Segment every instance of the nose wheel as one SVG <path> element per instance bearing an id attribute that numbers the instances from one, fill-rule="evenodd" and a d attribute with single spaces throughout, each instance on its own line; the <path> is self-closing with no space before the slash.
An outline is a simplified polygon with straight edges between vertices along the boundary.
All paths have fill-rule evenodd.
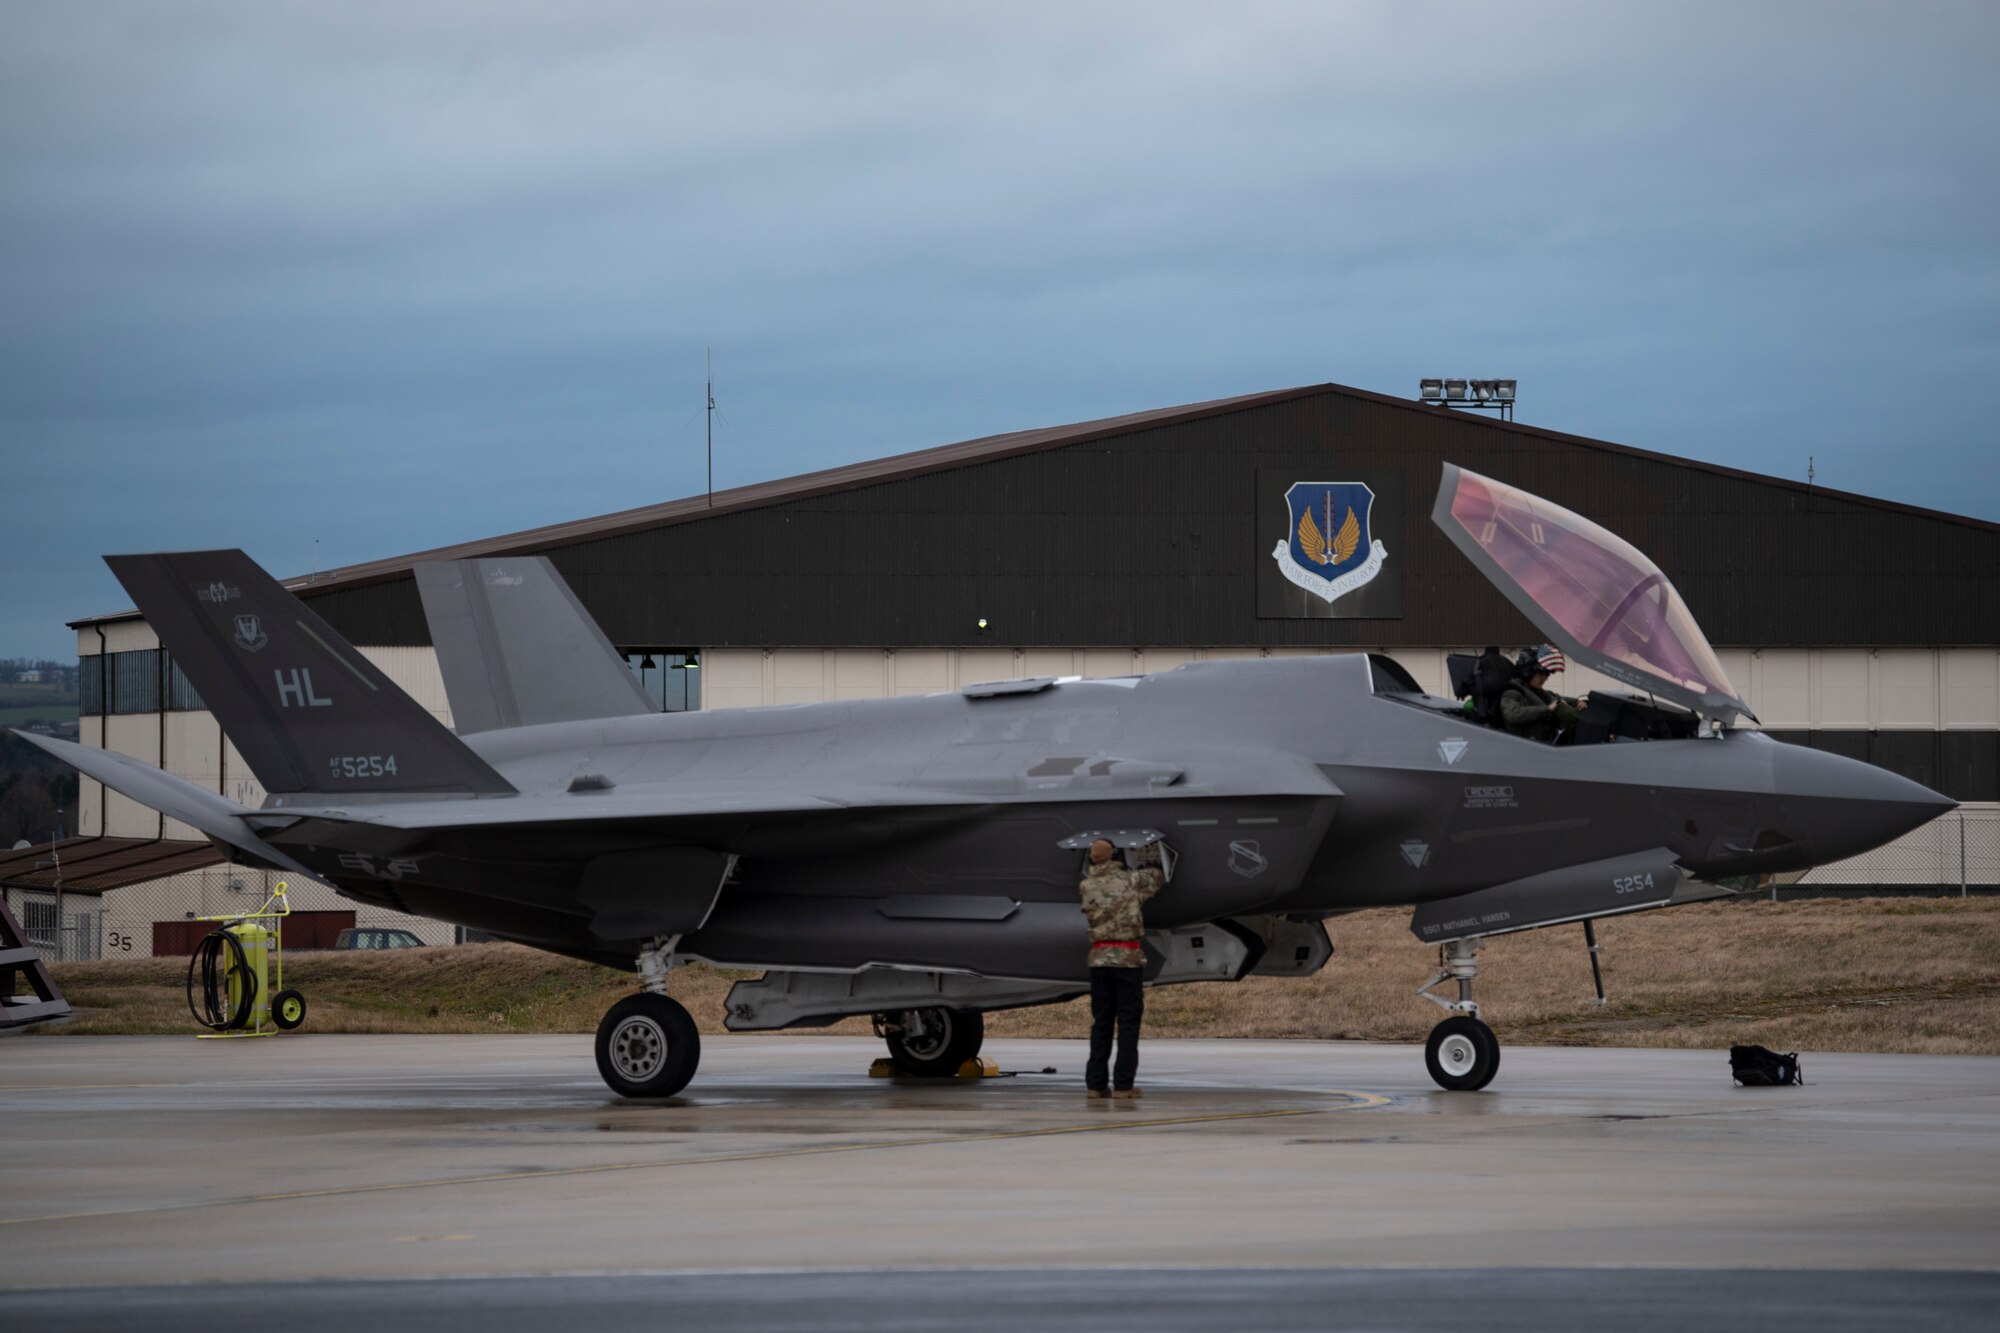
<path id="1" fill-rule="evenodd" d="M 1427 1070 L 1435 1082 L 1446 1091 L 1476 1091 L 1487 1086 L 1498 1072 L 1501 1047 L 1493 1031 L 1478 1017 L 1478 1006 L 1471 996 L 1472 983 L 1477 974 L 1476 941 L 1466 939 L 1451 942 L 1441 948 L 1442 969 L 1421 987 L 1417 994 L 1443 1008 L 1450 1015 L 1433 1029 L 1427 1041 L 1425 1057 Z M 1447 980 L 1457 981 L 1458 998 L 1451 1001 L 1432 993 L 1432 988 Z"/>
<path id="2" fill-rule="evenodd" d="M 1478 1018 L 1458 1014 L 1443 1021 L 1432 1030 L 1426 1045 L 1425 1059 L 1428 1072 L 1441 1088 L 1451 1091 L 1476 1091 L 1489 1084 L 1497 1072 L 1500 1059 L 1500 1046 L 1492 1030 Z"/>

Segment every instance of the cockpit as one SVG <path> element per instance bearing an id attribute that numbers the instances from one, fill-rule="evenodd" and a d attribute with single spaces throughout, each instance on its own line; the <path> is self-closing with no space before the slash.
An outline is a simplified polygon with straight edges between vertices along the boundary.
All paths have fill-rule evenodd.
<path id="1" fill-rule="evenodd" d="M 1433 522 L 1503 595 L 1550 640 L 1507 659 L 1492 647 L 1483 654 L 1455 653 L 1446 659 L 1453 698 L 1432 696 L 1393 658 L 1370 655 L 1375 694 L 1556 745 L 1685 738 L 1717 731 L 1738 714 L 1755 721 L 1675 587 L 1647 556 L 1602 526 L 1528 492 L 1447 463 L 1432 513 Z M 1620 688 L 1592 688 L 1581 702 L 1560 697 L 1547 679 L 1567 663 L 1591 669 Z M 1535 727 L 1522 727 L 1524 699 L 1548 711 Z"/>
<path id="2" fill-rule="evenodd" d="M 1591 728 L 1602 727 L 1606 736 L 1694 735 L 1703 718 L 1719 727 L 1739 715 L 1756 719 L 1735 689 L 1686 604 L 1662 571 L 1637 548 L 1594 522 L 1521 489 L 1447 463 L 1432 514 L 1433 521 L 1476 568 L 1574 664 L 1587 667 L 1630 691 L 1602 691 L 1606 702 Z"/>
<path id="3" fill-rule="evenodd" d="M 1700 733 L 1701 717 L 1691 710 L 1643 693 L 1601 688 L 1591 690 L 1575 722 L 1555 729 L 1548 742 L 1559 746 L 1667 739 L 1690 739 Z M 1448 654 L 1446 662 L 1454 697 L 1443 697 L 1427 692 L 1401 664 L 1383 654 L 1369 654 L 1373 694 L 1474 725 L 1502 731 L 1506 729 L 1499 714 L 1475 708 L 1468 691 L 1479 656 L 1468 652 Z"/>

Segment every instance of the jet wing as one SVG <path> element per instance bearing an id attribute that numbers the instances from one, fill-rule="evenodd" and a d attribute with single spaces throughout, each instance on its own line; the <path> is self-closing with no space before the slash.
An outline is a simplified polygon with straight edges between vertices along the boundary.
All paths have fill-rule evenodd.
<path id="1" fill-rule="evenodd" d="M 1686 706 L 1707 717 L 1755 716 L 1730 682 L 1703 633 L 1670 581 L 1644 553 L 1590 520 L 1532 494 L 1447 463 L 1432 513 L 1433 522 L 1496 588 L 1570 659 L 1627 685 Z"/>
<path id="2" fill-rule="evenodd" d="M 131 799 L 189 825 L 213 839 L 239 849 L 274 866 L 300 874 L 310 874 L 301 864 L 262 839 L 244 820 L 257 812 L 153 766 L 116 752 L 16 730 L 13 734 Z"/>

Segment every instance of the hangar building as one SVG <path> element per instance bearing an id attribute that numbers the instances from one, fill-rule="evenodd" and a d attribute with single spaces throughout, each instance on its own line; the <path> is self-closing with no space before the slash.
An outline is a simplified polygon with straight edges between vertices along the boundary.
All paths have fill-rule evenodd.
<path id="1" fill-rule="evenodd" d="M 2000 526 L 1330 384 L 1298 388 L 1005 434 L 330 571 L 288 585 L 447 724 L 450 714 L 410 568 L 418 559 L 547 554 L 665 709 L 776 706 L 942 691 L 1018 676 L 1152 673 L 1195 659 L 1373 650 L 1392 654 L 1430 691 L 1447 695 L 1446 654 L 1539 637 L 1429 522 L 1430 505 L 1445 461 L 1524 487 L 1599 522 L 1651 555 L 1674 581 L 1764 727 L 1784 739 L 1870 760 L 1970 804 L 1859 864 L 1811 872 L 1846 882 L 1952 884 L 2000 877 Z M 0 859 L 11 902 L 65 936 L 64 954 L 182 952 L 187 915 L 236 910 L 266 883 L 220 861 L 195 832 L 84 780 L 79 837 L 63 848 L 71 906 L 50 916 L 48 848 Z M 254 805 L 264 793 L 136 611 L 74 621 L 83 671 L 82 736 Z M 1357 497 L 1373 573 L 1336 592 L 1299 565 L 1294 487 Z M 319 887 L 320 924 L 403 925 L 441 942 L 451 928 L 351 903 Z M 1558 682 L 1567 693 L 1612 683 L 1576 669 Z M 1311 530 L 1332 543 L 1341 513 L 1330 504 Z"/>

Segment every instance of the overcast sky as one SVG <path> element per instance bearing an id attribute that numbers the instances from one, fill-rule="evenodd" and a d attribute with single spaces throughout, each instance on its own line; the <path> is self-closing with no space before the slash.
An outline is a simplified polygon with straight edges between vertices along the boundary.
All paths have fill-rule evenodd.
<path id="1" fill-rule="evenodd" d="M 12 3 L 0 7 L 0 480 L 0 654 L 74 655 L 65 620 L 130 604 L 96 557 L 105 552 L 240 545 L 280 577 L 695 493 L 703 487 L 702 349 L 715 348 L 718 487 L 1004 431 L 1325 380 L 1408 396 L 1425 373 L 1519 378 L 1520 421 L 1800 479 L 1812 454 L 1822 484 L 2000 521 L 2000 466 L 1989 404 L 2000 363 L 2000 11 L 1991 4 L 1178 4 L 1099 5 L 452 3 Z"/>

